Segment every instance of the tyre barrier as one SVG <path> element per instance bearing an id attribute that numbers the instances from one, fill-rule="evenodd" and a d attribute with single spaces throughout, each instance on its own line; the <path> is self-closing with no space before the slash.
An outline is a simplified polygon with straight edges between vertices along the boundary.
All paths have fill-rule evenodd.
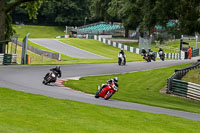
<path id="1" fill-rule="evenodd" d="M 6 65 L 17 64 L 17 55 L 15 54 L 0 54 L 0 65 Z"/>

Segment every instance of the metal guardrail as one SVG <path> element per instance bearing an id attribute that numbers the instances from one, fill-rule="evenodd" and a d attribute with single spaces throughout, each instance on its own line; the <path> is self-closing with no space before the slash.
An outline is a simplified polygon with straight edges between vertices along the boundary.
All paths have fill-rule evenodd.
<path id="1" fill-rule="evenodd" d="M 171 93 L 176 93 L 175 89 L 173 89 L 177 87 L 176 84 L 176 83 L 178 79 L 180 84 L 182 82 L 181 79 L 185 74 L 191 70 L 195 69 L 200 68 L 200 58 L 197 62 L 188 67 L 183 68 L 179 69 L 176 69 L 174 74 L 168 79 L 167 80 L 167 93 L 173 92 Z"/>
<path id="2" fill-rule="evenodd" d="M 54 53 L 47 51 L 36 48 L 30 45 L 28 45 L 27 48 L 28 50 L 32 51 L 32 52 L 40 55 L 43 56 L 53 59 L 60 60 L 61 57 L 59 53 Z M 22 46 L 22 42 L 18 41 L 18 45 Z"/>

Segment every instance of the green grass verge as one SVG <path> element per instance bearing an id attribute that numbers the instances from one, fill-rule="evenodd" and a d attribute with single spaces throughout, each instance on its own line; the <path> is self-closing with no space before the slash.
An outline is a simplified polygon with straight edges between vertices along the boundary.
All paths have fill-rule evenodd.
<path id="1" fill-rule="evenodd" d="M 170 96 L 166 94 L 162 94 L 161 95 L 160 90 L 166 86 L 167 80 L 174 72 L 174 70 L 178 68 L 182 68 L 186 66 L 188 66 L 188 64 L 185 64 L 181 65 L 164 68 L 154 69 L 155 70 L 141 71 L 132 73 L 113 75 L 95 76 L 83 77 L 79 80 L 78 81 L 74 80 L 67 81 L 67 84 L 64 84 L 66 82 L 63 82 L 63 84 L 68 87 L 88 93 L 95 94 L 97 90 L 97 86 L 103 84 L 101 83 L 105 83 L 108 79 L 113 78 L 116 76 L 119 78 L 119 91 L 111 98 L 115 99 L 120 100 L 137 103 L 168 108 L 187 111 L 200 113 L 200 104 L 189 100 L 177 97 Z"/>
<path id="2" fill-rule="evenodd" d="M 200 122 L 196 121 L 189 120 L 182 118 L 174 117 L 166 115 L 146 113 L 142 112 L 122 109 L 119 109 L 95 105 L 89 104 L 66 100 L 52 98 L 39 95 L 35 95 L 12 90 L 4 88 L 0 88 L 0 132 L 5 133 L 31 132 L 44 133 L 57 133 L 61 132 L 72 133 L 111 133 L 109 132 L 118 133 L 143 133 L 145 132 L 156 133 L 160 132 L 165 133 L 175 133 L 179 132 L 184 133 L 195 133 L 200 132 Z"/>
<path id="3" fill-rule="evenodd" d="M 65 35 L 64 30 L 65 30 L 64 27 L 54 26 L 44 26 L 28 25 L 13 25 L 14 30 L 15 28 L 16 33 L 20 35 L 19 38 L 24 38 L 29 32 L 30 34 L 29 38 L 55 38 L 57 36 Z"/>
<path id="4" fill-rule="evenodd" d="M 68 40 L 60 40 L 65 43 L 81 49 L 94 53 L 98 55 L 105 56 L 103 57 L 112 58 L 109 60 L 112 60 L 116 62 L 117 62 L 118 58 L 118 54 L 120 50 L 119 48 L 116 48 L 105 44 L 93 39 L 72 39 Z M 133 53 L 126 51 L 125 52 L 127 59 L 127 61 L 141 61 L 142 59 L 141 55 Z"/>
<path id="5" fill-rule="evenodd" d="M 192 70 L 187 73 L 183 78 L 182 80 L 194 83 L 199 84 L 200 84 L 200 68 L 198 69 Z"/>

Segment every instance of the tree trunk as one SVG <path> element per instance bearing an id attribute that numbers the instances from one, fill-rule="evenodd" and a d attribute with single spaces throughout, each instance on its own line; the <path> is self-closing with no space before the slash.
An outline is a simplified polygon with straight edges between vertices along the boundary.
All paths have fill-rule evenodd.
<path id="1" fill-rule="evenodd" d="M 5 0 L 0 0 L 0 41 L 7 39 L 5 37 L 6 31 L 5 18 L 6 20 L 5 6 Z"/>
<path id="2" fill-rule="evenodd" d="M 129 27 L 127 26 L 125 26 L 125 38 L 129 38 Z"/>

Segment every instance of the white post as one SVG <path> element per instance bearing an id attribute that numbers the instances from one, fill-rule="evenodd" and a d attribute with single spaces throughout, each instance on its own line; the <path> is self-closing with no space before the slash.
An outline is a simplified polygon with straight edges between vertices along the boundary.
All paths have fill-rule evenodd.
<path id="1" fill-rule="evenodd" d="M 195 49 L 197 49 L 197 44 L 198 36 L 196 34 L 195 38 L 196 37 L 195 45 Z"/>

